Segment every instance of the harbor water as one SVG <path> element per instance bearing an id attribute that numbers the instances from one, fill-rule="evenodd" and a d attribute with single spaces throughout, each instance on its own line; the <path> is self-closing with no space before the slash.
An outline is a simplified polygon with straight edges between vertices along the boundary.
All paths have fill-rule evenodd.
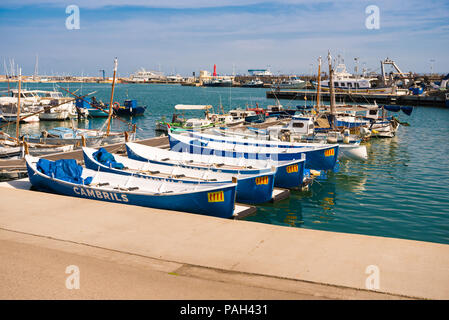
<path id="1" fill-rule="evenodd" d="M 289 199 L 273 204 L 258 205 L 257 214 L 246 218 L 251 221 L 302 228 L 419 240 L 449 244 L 449 110 L 440 108 L 422 107 L 415 107 L 412 115 L 397 114 L 401 121 L 408 122 L 411 126 L 401 126 L 393 139 L 372 139 L 367 145 L 369 161 L 365 162 L 342 161 L 338 172 L 329 174 L 326 180 L 315 182 L 307 192 L 292 191 Z M 256 102 L 263 108 L 275 102 L 265 98 L 266 89 L 244 88 L 210 88 L 155 84 L 118 84 L 115 89 L 115 100 L 121 103 L 128 98 L 137 99 L 139 105 L 148 106 L 145 116 L 128 119 L 138 126 L 137 138 L 149 138 L 157 135 L 154 130 L 156 121 L 164 116 L 170 121 L 176 104 L 212 104 L 216 111 L 221 102 L 225 111 L 239 107 L 254 106 Z M 56 126 L 68 126 L 74 125 L 84 128 L 100 128 L 106 119 L 92 119 L 87 121 L 42 122 L 21 125 L 21 133 L 37 133 Z M 62 83 L 60 85 L 73 91 L 79 89 L 78 94 L 86 94 L 95 91 L 95 98 L 109 103 L 110 84 Z M 24 84 L 26 89 L 52 89 L 55 84 Z M 305 102 L 296 100 L 279 100 L 284 107 L 294 107 Z M 113 121 L 112 130 L 122 130 L 126 127 L 121 121 Z M 201 111 L 185 112 L 185 117 L 202 117 Z M 12 125 L 6 130 L 13 133 L 15 129 Z"/>

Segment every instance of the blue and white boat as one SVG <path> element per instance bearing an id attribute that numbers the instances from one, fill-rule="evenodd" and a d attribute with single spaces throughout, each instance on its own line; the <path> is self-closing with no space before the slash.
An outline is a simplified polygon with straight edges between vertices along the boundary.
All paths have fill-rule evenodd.
<path id="1" fill-rule="evenodd" d="M 74 159 L 67 159 L 52 161 L 27 155 L 25 158 L 30 182 L 35 188 L 45 190 L 64 195 L 110 202 L 194 213 L 217 217 L 228 218 L 232 217 L 234 212 L 236 189 L 236 184 L 200 184 L 182 183 L 151 179 L 143 179 L 138 177 L 122 175 L 87 169 L 78 165 Z"/>
<path id="2" fill-rule="evenodd" d="M 229 173 L 232 174 L 261 174 L 271 172 L 275 167 L 275 186 L 283 188 L 301 188 L 306 180 L 304 178 L 305 158 L 304 154 L 301 159 L 286 161 L 275 161 L 270 159 L 264 160 L 248 159 L 242 158 L 222 157 L 214 155 L 184 153 L 153 147 L 131 142 L 125 144 L 127 153 L 129 158 L 152 163 L 188 168 L 192 168 L 196 170 L 202 170 Z"/>
<path id="3" fill-rule="evenodd" d="M 83 138 L 85 141 L 87 146 L 91 147 L 95 147 L 106 144 L 111 144 L 135 140 L 135 131 L 130 131 L 125 134 L 124 132 L 110 132 L 108 136 L 104 131 L 90 129 L 76 128 L 57 127 L 44 131 L 38 134 L 26 134 L 23 136 L 25 141 L 32 143 L 38 143 L 54 145 L 70 145 L 81 146 Z"/>
<path id="4" fill-rule="evenodd" d="M 306 168 L 317 170 L 332 170 L 336 167 L 339 148 L 339 145 L 330 145 L 313 147 L 293 148 L 285 148 L 265 146 L 263 141 L 259 144 L 254 145 L 250 143 L 244 143 L 240 144 L 227 141 L 228 140 L 218 141 L 209 141 L 198 138 L 194 138 L 181 134 L 177 134 L 169 133 L 170 148 L 174 151 L 200 154 L 213 155 L 238 158 L 241 157 L 248 159 L 260 159 L 265 160 L 270 159 L 278 161 L 301 159 L 304 153 L 306 156 Z"/>
<path id="5" fill-rule="evenodd" d="M 117 155 L 113 155 L 102 148 L 98 150 L 90 148 L 83 148 L 83 154 L 86 167 L 93 170 L 97 170 L 119 174 L 133 176 L 148 179 L 195 184 L 213 184 L 220 183 L 227 184 L 232 183 L 235 177 L 237 184 L 237 194 L 236 198 L 238 202 L 250 204 L 255 204 L 267 202 L 271 200 L 273 196 L 275 170 L 258 174 L 227 173 L 209 170 L 199 170 L 191 168 L 167 165 L 162 163 L 158 163 L 144 162 Z"/>
<path id="6" fill-rule="evenodd" d="M 294 142 L 278 142 L 278 145 L 285 147 L 301 147 L 305 145 L 311 145 L 335 143 L 339 143 L 339 159 L 366 161 L 368 157 L 366 146 L 361 145 L 361 136 L 351 135 L 349 129 L 345 129 L 343 133 L 337 130 L 322 132 L 315 132 L 315 122 L 313 116 L 295 116 L 284 126 L 272 126 L 265 131 L 268 133 L 269 140 L 281 141 L 284 136 L 288 135 L 288 140 Z"/>

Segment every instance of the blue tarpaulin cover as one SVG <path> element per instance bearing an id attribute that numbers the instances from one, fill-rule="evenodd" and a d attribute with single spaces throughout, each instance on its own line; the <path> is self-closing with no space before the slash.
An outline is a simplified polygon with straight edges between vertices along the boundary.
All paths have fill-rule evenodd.
<path id="1" fill-rule="evenodd" d="M 110 168 L 121 169 L 125 168 L 123 164 L 116 161 L 113 155 L 103 148 L 100 148 L 99 150 L 93 153 L 93 157 L 99 162 L 104 165 Z"/>
<path id="2" fill-rule="evenodd" d="M 73 183 L 89 185 L 92 181 L 93 177 L 88 177 L 85 179 L 81 178 L 83 168 L 77 164 L 75 159 L 64 159 L 52 161 L 45 159 L 40 159 L 37 163 L 37 169 L 44 174 L 51 177 Z"/>

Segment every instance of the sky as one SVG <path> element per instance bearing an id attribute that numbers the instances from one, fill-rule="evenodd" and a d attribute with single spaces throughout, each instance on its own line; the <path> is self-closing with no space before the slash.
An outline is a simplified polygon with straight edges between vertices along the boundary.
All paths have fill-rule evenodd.
<path id="1" fill-rule="evenodd" d="M 322 0 L 282 0 L 278 1 L 256 0 L 132 0 L 122 1 L 100 0 L 42 0 L 1 0 L 0 5 L 0 30 L 3 41 L 0 50 L 0 74 L 4 74 L 12 60 L 22 68 L 22 74 L 33 75 L 37 55 L 39 74 L 56 75 L 64 74 L 98 76 L 103 68 L 108 76 L 112 75 L 114 57 L 118 58 L 118 76 L 127 76 L 139 69 L 162 71 L 166 74 L 178 73 L 187 76 L 200 70 L 212 70 L 215 63 L 219 74 L 246 74 L 248 69 L 268 68 L 275 74 L 316 74 L 318 56 L 325 60 L 329 49 L 334 58 L 340 55 L 344 60 L 350 73 L 354 71 L 355 62 L 354 58 L 358 58 L 360 71 L 364 67 L 371 71 L 380 72 L 380 61 L 388 57 L 394 60 L 403 72 L 429 73 L 433 67 L 434 72 L 449 73 L 449 0 L 443 0 L 381 0 L 377 1 L 353 0 L 328 1 Z M 70 4 L 79 7 L 79 29 L 66 29 L 66 20 L 71 18 L 66 9 Z M 371 11 L 366 14 L 366 8 L 373 5 L 379 8 L 378 29 L 367 28 L 366 19 L 370 21 Z"/>

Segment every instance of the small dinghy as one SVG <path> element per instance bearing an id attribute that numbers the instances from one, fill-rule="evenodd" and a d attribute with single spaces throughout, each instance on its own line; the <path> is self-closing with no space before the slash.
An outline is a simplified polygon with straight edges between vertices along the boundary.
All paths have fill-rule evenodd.
<path id="1" fill-rule="evenodd" d="M 132 176 L 128 176 L 91 170 L 79 166 L 74 159 L 67 159 L 52 161 L 27 155 L 25 157 L 29 179 L 34 188 L 47 190 L 55 193 L 77 197 L 126 204 L 162 209 L 181 211 L 225 218 L 233 217 L 236 191 L 236 184 L 197 184 L 165 181 L 156 179 L 144 179 Z"/>
<path id="2" fill-rule="evenodd" d="M 141 178 L 177 182 L 196 184 L 201 184 L 232 183 L 234 177 L 237 181 L 237 193 L 236 200 L 242 203 L 255 204 L 271 201 L 273 194 L 275 170 L 259 174 L 251 174 L 229 173 L 220 172 L 209 170 L 198 170 L 193 168 L 189 168 L 146 162 L 131 159 L 117 155 L 113 155 L 103 148 L 98 150 L 90 148 L 83 148 L 83 154 L 86 167 L 93 170 L 97 170 L 125 175 L 130 175 Z"/>
<path id="3" fill-rule="evenodd" d="M 127 154 L 129 158 L 141 161 L 188 168 L 192 168 L 196 170 L 203 170 L 236 174 L 261 174 L 271 172 L 273 167 L 275 168 L 275 186 L 283 188 L 298 188 L 302 187 L 304 180 L 305 154 L 301 159 L 288 161 L 275 161 L 270 159 L 264 160 L 224 157 L 213 155 L 186 153 L 177 152 L 144 145 L 136 143 L 130 142 L 126 144 Z"/>
<path id="4" fill-rule="evenodd" d="M 247 159 L 260 159 L 265 160 L 270 159 L 278 161 L 300 159 L 304 153 L 306 156 L 306 168 L 317 170 L 332 170 L 336 167 L 339 148 L 339 145 L 329 145 L 318 147 L 288 148 L 260 146 L 256 146 L 249 144 L 238 144 L 214 141 L 209 141 L 178 134 L 169 133 L 170 148 L 174 151 L 200 154 L 213 155 L 238 158 L 243 157 Z"/>

